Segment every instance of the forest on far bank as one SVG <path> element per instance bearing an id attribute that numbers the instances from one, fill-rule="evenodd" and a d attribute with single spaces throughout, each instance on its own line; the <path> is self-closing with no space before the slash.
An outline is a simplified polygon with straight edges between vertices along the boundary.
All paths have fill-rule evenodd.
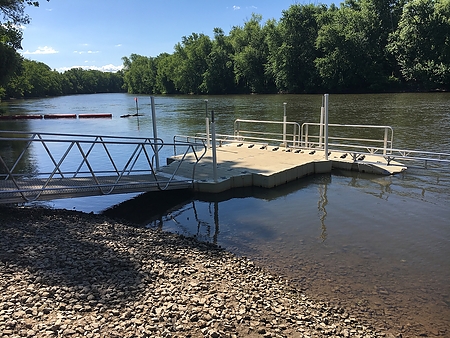
<path id="1" fill-rule="evenodd" d="M 0 97 L 22 97 L 122 91 L 137 94 L 232 94 L 259 93 L 347 93 L 450 90 L 450 0 L 347 0 L 339 6 L 332 5 L 294 4 L 284 11 L 279 21 L 271 19 L 264 22 L 260 15 L 255 14 L 241 26 L 233 27 L 227 35 L 221 28 L 214 28 L 212 38 L 204 34 L 195 33 L 182 37 L 180 42 L 175 44 L 173 54 L 163 53 L 157 56 L 145 56 L 134 54 L 123 58 L 123 69 L 116 73 L 104 73 L 97 71 L 74 69 L 60 73 L 39 62 L 22 60 L 21 70 L 9 78 L 8 82 L 0 88 Z"/>

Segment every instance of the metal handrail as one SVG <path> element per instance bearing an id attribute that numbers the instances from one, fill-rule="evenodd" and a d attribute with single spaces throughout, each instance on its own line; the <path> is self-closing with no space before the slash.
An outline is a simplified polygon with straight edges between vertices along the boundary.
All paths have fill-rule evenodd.
<path id="1" fill-rule="evenodd" d="M 296 147 L 300 145 L 301 136 L 300 133 L 300 126 L 297 122 L 271 121 L 265 121 L 241 119 L 236 119 L 234 122 L 234 136 L 242 139 L 240 140 L 253 140 L 271 142 L 278 142 L 286 147 L 290 145 L 292 147 Z M 242 130 L 240 125 L 245 123 L 249 124 L 258 125 L 281 125 L 283 128 L 282 132 L 278 133 L 274 132 L 266 132 L 250 130 Z M 284 127 L 292 127 L 292 133 L 285 132 L 286 128 Z M 270 136 L 277 136 L 282 138 L 273 138 Z M 256 137 L 252 135 L 263 135 L 260 137 Z M 287 138 L 292 138 L 291 140 Z"/>
<path id="2" fill-rule="evenodd" d="M 386 155 L 388 150 L 393 147 L 393 129 L 391 126 L 371 125 L 347 124 L 328 124 L 328 128 L 345 128 L 350 129 L 354 128 L 365 129 L 381 129 L 384 133 L 383 139 L 366 139 L 347 137 L 328 136 L 328 142 L 329 146 L 350 147 L 368 148 L 360 145 L 350 144 L 333 144 L 332 141 L 343 141 L 347 142 L 356 141 L 368 143 L 381 144 L 384 146 L 376 149 L 382 149 L 384 155 Z M 309 135 L 309 127 L 312 126 L 323 128 L 323 124 L 317 123 L 303 123 L 301 127 L 301 144 L 303 148 L 322 147 L 324 143 L 323 135 L 319 132 L 319 135 Z M 317 140 L 311 142 L 310 139 Z M 369 147 L 374 149 L 377 147 Z"/>
<path id="3" fill-rule="evenodd" d="M 180 179 L 176 176 L 179 165 L 170 176 L 162 179 L 158 175 L 159 168 L 155 167 L 155 158 L 161 151 L 164 146 L 171 146 L 171 144 L 165 144 L 162 139 L 134 137 L 110 136 L 25 132 L 0 131 L 0 142 L 6 142 L 14 144 L 24 143 L 18 154 L 6 158 L 4 154 L 0 154 L 0 171 L 3 167 L 3 173 L 0 172 L 0 181 L 11 181 L 16 189 L 0 190 L 3 194 L 20 193 L 24 201 L 29 202 L 39 199 L 42 194 L 47 191 L 65 190 L 87 188 L 96 188 L 100 194 L 107 195 L 113 193 L 115 189 L 125 185 L 129 186 L 135 184 L 151 184 L 161 191 L 169 188 L 171 184 L 180 183 Z M 30 176 L 30 172 L 20 172 L 19 168 L 27 153 L 34 151 L 33 147 L 41 145 L 50 162 L 45 163 L 52 165 L 53 169 L 49 171 L 39 171 Z M 94 181 L 84 186 L 67 186 L 63 188 L 55 188 L 54 183 L 62 179 L 81 179 L 88 178 Z M 198 162 L 206 152 L 205 146 L 202 154 L 197 155 L 198 145 L 187 142 L 177 142 L 177 146 L 184 148 L 183 160 L 188 152 L 193 152 Z M 134 183 L 129 181 L 124 184 L 122 180 L 125 176 L 132 178 L 133 174 L 150 174 L 154 181 Z M 108 161 L 102 161 L 100 166 L 91 158 L 99 155 L 95 153 L 99 145 Z M 125 146 L 128 151 L 128 157 L 122 166 L 118 163 L 124 160 L 124 153 L 114 154 L 115 146 Z M 23 185 L 39 181 L 40 186 L 24 188 Z M 113 178 L 113 182 L 105 184 L 101 182 L 102 178 Z M 36 191 L 36 195 L 31 197 L 25 194 Z M 104 169 L 110 164 L 112 169 Z M 185 182 L 193 183 L 193 179 Z M 77 161 L 81 155 L 81 162 Z M 55 144 L 58 148 L 54 149 Z"/>

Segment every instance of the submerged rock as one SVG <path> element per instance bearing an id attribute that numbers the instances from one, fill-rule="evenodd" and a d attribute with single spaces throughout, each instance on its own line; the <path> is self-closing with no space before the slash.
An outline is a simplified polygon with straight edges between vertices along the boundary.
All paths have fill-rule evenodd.
<path id="1" fill-rule="evenodd" d="M 272 275 L 245 258 L 240 258 L 211 244 L 199 242 L 195 239 L 114 221 L 103 216 L 60 210 L 17 208 L 0 208 L 2 218 L 0 226 L 0 332 L 7 335 L 94 337 L 114 336 L 123 337 L 296 337 L 346 336 L 375 337 L 383 335 L 362 320 L 342 315 L 342 309 L 336 309 L 310 299 L 297 289 L 290 287 L 285 279 Z"/>

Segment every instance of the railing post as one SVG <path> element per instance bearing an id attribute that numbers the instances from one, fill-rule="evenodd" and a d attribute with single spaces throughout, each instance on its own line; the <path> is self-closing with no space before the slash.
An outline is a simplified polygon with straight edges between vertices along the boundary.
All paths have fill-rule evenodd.
<path id="1" fill-rule="evenodd" d="M 305 142 L 304 146 L 307 148 L 309 148 L 308 138 L 309 126 L 307 123 L 305 126 L 305 135 L 304 135 L 305 137 L 304 142 Z"/>
<path id="2" fill-rule="evenodd" d="M 208 101 L 209 100 L 205 99 L 205 113 L 206 131 L 207 149 L 210 149 L 210 132 L 208 110 Z"/>
<path id="3" fill-rule="evenodd" d="M 213 176 L 214 182 L 217 182 L 217 162 L 216 145 L 216 141 L 215 124 L 215 120 L 214 111 L 211 111 L 211 123 L 212 143 L 212 150 L 213 170 Z"/>
<path id="4" fill-rule="evenodd" d="M 387 147 L 388 132 L 388 128 L 386 127 L 385 126 L 384 140 L 383 155 L 386 155 Z"/>
<path id="5" fill-rule="evenodd" d="M 284 107 L 283 124 L 283 146 L 285 147 L 287 146 L 286 139 L 286 124 L 287 120 L 286 113 L 286 108 L 287 102 L 283 103 Z"/>
<path id="6" fill-rule="evenodd" d="M 328 106 L 329 94 L 325 94 L 324 97 L 324 118 L 325 126 L 324 130 L 325 138 L 324 150 L 325 154 L 325 160 L 329 161 L 328 160 Z"/>
<path id="7" fill-rule="evenodd" d="M 157 135 L 156 118 L 155 105 L 153 96 L 151 96 L 151 105 L 152 115 L 153 135 L 153 140 L 155 148 L 155 156 L 156 166 L 156 170 L 159 170 L 159 151 L 157 143 Z"/>
<path id="8" fill-rule="evenodd" d="M 324 103 L 322 99 L 322 103 L 320 117 L 319 135 L 319 147 L 322 147 L 323 145 L 323 138 L 324 120 L 324 112 L 325 108 L 324 107 Z"/>

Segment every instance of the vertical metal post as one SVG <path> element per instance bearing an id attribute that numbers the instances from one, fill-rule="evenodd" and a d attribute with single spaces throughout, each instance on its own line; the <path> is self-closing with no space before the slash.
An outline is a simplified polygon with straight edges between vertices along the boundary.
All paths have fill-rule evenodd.
<path id="1" fill-rule="evenodd" d="M 325 111 L 324 104 L 324 97 L 322 100 L 321 112 L 320 119 L 319 142 L 319 147 L 322 147 L 323 145 L 323 140 L 324 118 L 324 109 Z"/>
<path id="2" fill-rule="evenodd" d="M 387 145 L 388 132 L 388 128 L 385 128 L 384 138 L 384 142 L 383 155 L 386 155 Z"/>
<path id="3" fill-rule="evenodd" d="M 309 132 L 309 126 L 307 123 L 305 126 L 305 135 L 304 142 L 306 143 L 303 145 L 307 148 L 309 148 L 308 134 Z"/>
<path id="4" fill-rule="evenodd" d="M 155 97 L 151 96 L 151 105 L 152 115 L 153 135 L 153 140 L 155 148 L 155 156 L 156 166 L 156 170 L 159 170 L 159 152 L 158 150 L 159 146 L 157 143 L 157 135 L 156 116 L 155 107 L 154 98 Z"/>
<path id="5" fill-rule="evenodd" d="M 212 143 L 212 150 L 213 170 L 213 176 L 214 182 L 217 182 L 217 163 L 216 144 L 216 139 L 215 124 L 215 120 L 214 111 L 211 111 L 211 123 Z"/>
<path id="6" fill-rule="evenodd" d="M 325 156 L 325 160 L 328 160 L 328 114 L 329 94 L 325 94 L 324 97 L 324 124 L 325 122 L 324 131 L 324 136 L 325 140 L 324 147 Z"/>
<path id="7" fill-rule="evenodd" d="M 208 113 L 208 101 L 209 100 L 205 99 L 205 112 L 206 130 L 206 135 L 207 145 L 207 149 L 210 149 L 210 125 Z"/>
<path id="8" fill-rule="evenodd" d="M 286 108 L 287 102 L 283 103 L 284 107 L 283 124 L 283 146 L 285 147 L 287 146 L 286 139 L 286 124 L 287 120 L 286 113 Z"/>

